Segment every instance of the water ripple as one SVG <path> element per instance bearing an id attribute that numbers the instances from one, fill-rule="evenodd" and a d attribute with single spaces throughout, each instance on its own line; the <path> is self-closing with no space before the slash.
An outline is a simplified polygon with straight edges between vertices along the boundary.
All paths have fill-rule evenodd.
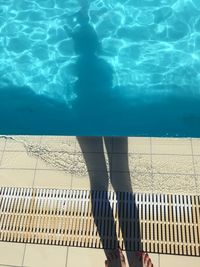
<path id="1" fill-rule="evenodd" d="M 200 64 L 200 0 L 134 0 L 121 1 L 111 0 L 91 0 L 89 10 L 90 22 L 95 29 L 103 47 L 102 54 L 114 69 L 114 87 L 118 88 L 118 93 L 130 98 L 139 91 L 141 95 L 145 95 L 150 98 L 156 94 L 164 95 L 174 93 L 177 85 L 180 94 L 199 96 L 200 80 L 199 68 Z M 65 30 L 64 25 L 73 30 L 79 25 L 72 15 L 80 9 L 80 1 L 70 0 L 66 1 L 58 0 L 22 1 L 2 0 L 0 10 L 0 67 L 1 83 L 7 79 L 17 86 L 27 85 L 37 93 L 43 93 L 70 101 L 72 97 L 72 86 L 76 78 L 70 70 L 70 64 L 74 63 L 76 55 L 75 56 L 72 40 Z"/>

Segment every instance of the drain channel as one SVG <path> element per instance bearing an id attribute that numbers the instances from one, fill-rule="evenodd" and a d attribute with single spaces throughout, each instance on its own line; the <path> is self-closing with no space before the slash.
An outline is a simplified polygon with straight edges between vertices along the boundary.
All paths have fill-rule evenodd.
<path id="1" fill-rule="evenodd" d="M 115 248 L 116 235 L 122 249 L 131 250 L 141 250 L 149 252 L 184 255 L 200 256 L 200 196 L 174 195 L 148 194 L 134 194 L 127 192 L 111 192 L 79 190 L 49 189 L 33 188 L 24 188 L 0 187 L 0 241 L 18 242 L 44 244 L 98 248 Z"/>

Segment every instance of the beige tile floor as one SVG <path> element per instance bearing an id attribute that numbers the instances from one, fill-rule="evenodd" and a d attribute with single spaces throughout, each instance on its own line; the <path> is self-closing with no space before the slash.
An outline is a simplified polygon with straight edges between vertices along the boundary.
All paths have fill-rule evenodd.
<path id="1" fill-rule="evenodd" d="M 106 174 L 104 168 L 96 162 L 101 160 L 100 149 L 97 147 L 94 138 L 90 147 L 85 147 L 82 151 L 75 137 L 20 136 L 0 137 L 0 186 L 29 187 L 69 188 L 74 189 L 90 189 L 89 174 L 94 174 L 98 177 L 102 177 Z M 122 191 L 127 189 L 123 184 L 122 177 L 126 177 L 130 172 L 132 191 L 137 192 L 195 194 L 200 194 L 200 139 L 141 138 L 128 138 L 128 165 L 124 163 L 126 159 L 125 148 L 120 143 L 118 138 L 110 139 L 110 149 L 106 152 L 104 146 L 107 168 L 108 166 L 108 158 L 111 158 L 111 169 L 108 169 L 108 174 L 115 178 L 115 182 Z M 11 243 L 5 242 L 0 242 L 0 266 L 12 266 L 49 267 L 53 266 L 62 267 L 100 267 L 104 266 L 105 255 L 102 249 L 95 249 L 41 245 Z M 155 267 L 175 266 L 192 267 L 200 267 L 200 258 L 195 257 L 149 254 Z M 93 163 L 88 172 L 83 156 L 93 159 Z M 109 183 L 109 190 L 113 190 L 111 183 Z"/>

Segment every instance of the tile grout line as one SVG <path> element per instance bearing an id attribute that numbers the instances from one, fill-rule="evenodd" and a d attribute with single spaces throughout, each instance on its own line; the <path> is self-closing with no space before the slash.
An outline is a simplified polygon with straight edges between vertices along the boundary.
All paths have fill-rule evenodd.
<path id="1" fill-rule="evenodd" d="M 101 152 L 88 152 L 82 151 L 84 152 L 75 151 L 75 152 L 63 150 L 49 150 L 48 152 L 52 153 L 56 152 L 57 153 L 67 153 L 80 154 L 84 153 L 93 154 L 101 154 Z M 170 153 L 152 153 L 152 155 L 157 156 L 180 156 L 184 157 L 191 156 L 191 154 L 190 153 L 184 154 L 176 153 L 178 154 Z M 128 155 L 147 155 L 148 157 L 149 153 L 147 153 L 131 152 L 128 152 Z M 7 153 L 14 153 L 12 152 L 20 153 L 24 153 L 27 151 L 19 150 L 6 150 Z M 112 152 L 112 154 L 121 155 L 127 154 L 124 152 Z M 200 156 L 200 154 L 194 154 L 194 156 Z M 0 152 L 2 152 L 5 150 L 0 150 Z"/>
<path id="2" fill-rule="evenodd" d="M 6 146 L 7 140 L 6 138 L 5 142 L 4 147 L 2 151 L 1 159 L 0 160 L 0 166 L 1 166 L 4 154 Z"/>
<path id="3" fill-rule="evenodd" d="M 76 155 L 77 154 L 76 151 L 76 147 L 78 144 L 77 138 L 75 138 L 74 146 L 73 150 L 73 154 Z M 72 189 L 73 182 L 74 176 L 74 174 L 70 173 L 72 172 L 69 172 L 71 176 L 70 190 L 71 189 Z"/>
<path id="4" fill-rule="evenodd" d="M 38 156 L 37 158 L 34 170 L 34 176 L 33 178 L 32 189 L 34 186 L 35 179 L 37 166 L 38 160 Z M 25 243 L 24 251 L 23 255 L 22 262 L 21 266 L 23 267 L 24 263 L 25 256 L 26 252 L 27 244 Z M 41 137 L 40 135 L 40 139 L 39 144 L 41 144 L 42 135 Z"/>
<path id="5" fill-rule="evenodd" d="M 193 173 L 188 173 L 172 172 L 156 172 L 152 174 L 157 175 L 181 175 L 190 176 L 195 174 Z M 34 169 L 30 168 L 0 168 L 2 170 L 22 170 L 31 171 Z M 39 171 L 50 171 L 55 172 L 53 171 L 59 172 L 63 172 L 67 170 L 65 169 L 66 170 L 50 169 L 36 169 Z M 113 171 L 113 173 L 124 173 L 128 172 L 132 173 L 137 173 L 134 170 L 129 171 L 125 171 L 115 170 L 117 171 Z M 138 175 L 139 174 L 151 174 L 151 172 L 137 172 Z M 101 170 L 89 170 L 89 172 L 104 172 Z M 200 173 L 196 173 L 196 175 L 200 175 Z"/>
<path id="6" fill-rule="evenodd" d="M 152 150 L 152 139 L 150 136 L 150 160 L 151 164 L 150 162 L 151 166 L 151 173 L 150 171 L 151 175 L 151 177 L 152 187 L 151 185 L 152 189 L 152 194 L 154 190 L 154 180 L 153 165 Z"/>
<path id="7" fill-rule="evenodd" d="M 65 267 L 67 267 L 68 263 L 68 257 L 69 251 L 69 247 L 67 247 L 66 258 Z"/>
<path id="8" fill-rule="evenodd" d="M 21 267 L 25 266 L 24 265 L 24 262 L 26 251 L 27 244 L 25 243 L 23 255 L 22 260 Z"/>
<path id="9" fill-rule="evenodd" d="M 190 138 L 191 145 L 192 155 L 193 168 L 195 180 L 196 194 L 198 195 L 199 192 L 198 191 L 197 174 L 196 171 L 194 158 L 193 151 L 193 145 L 192 138 Z"/>
<path id="10" fill-rule="evenodd" d="M 158 267 L 161 267 L 160 262 L 160 252 L 158 255 Z"/>
<path id="11" fill-rule="evenodd" d="M 37 168 L 39 157 L 37 157 L 37 158 L 34 170 L 34 175 L 33 179 L 32 188 L 34 188 L 35 180 L 36 176 Z M 43 136 L 40 136 L 39 145 L 41 145 L 42 137 Z"/>
<path id="12" fill-rule="evenodd" d="M 73 176 L 74 175 L 70 174 L 71 178 L 70 187 L 70 189 L 72 189 L 73 181 Z M 66 177 L 66 179 L 67 179 L 67 178 Z M 66 181 L 67 183 L 67 180 Z"/>

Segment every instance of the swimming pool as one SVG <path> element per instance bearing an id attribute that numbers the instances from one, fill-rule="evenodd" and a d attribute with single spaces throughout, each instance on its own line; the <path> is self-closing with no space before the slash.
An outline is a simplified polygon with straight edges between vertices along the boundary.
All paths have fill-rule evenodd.
<path id="1" fill-rule="evenodd" d="M 42 0 L 38 1 L 28 0 L 3 0 L 0 9 L 0 134 L 45 134 L 68 135 L 96 135 L 159 136 L 200 137 L 200 6 L 200 0 L 122 0 L 118 1 L 114 0 Z"/>

